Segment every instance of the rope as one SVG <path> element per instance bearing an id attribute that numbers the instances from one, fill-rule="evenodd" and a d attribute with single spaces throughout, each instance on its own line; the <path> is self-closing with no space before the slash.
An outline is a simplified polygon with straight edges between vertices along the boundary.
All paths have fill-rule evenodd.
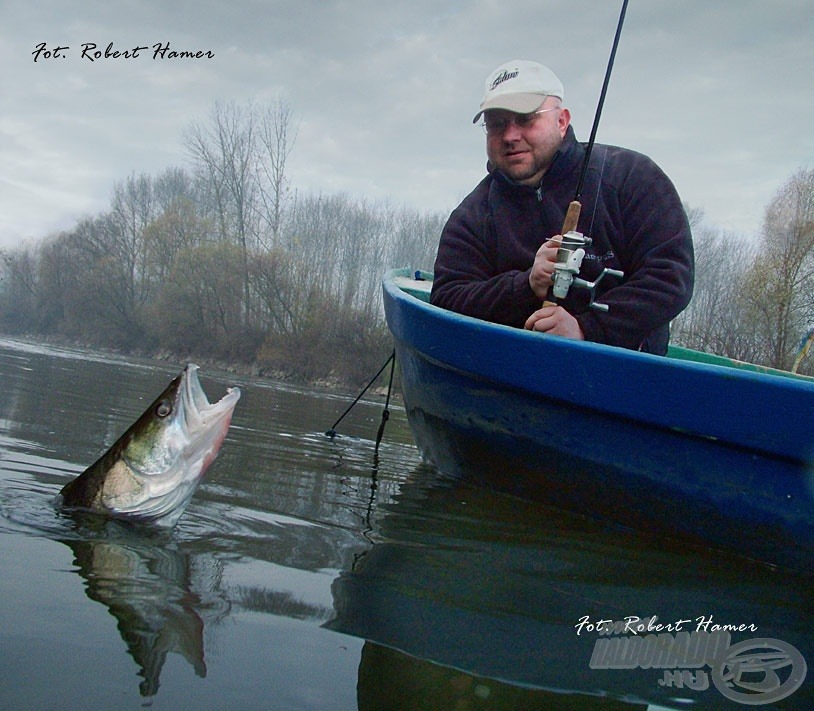
<path id="1" fill-rule="evenodd" d="M 389 418 L 389 405 L 392 389 L 395 365 L 395 349 L 391 355 L 390 360 L 391 364 L 391 368 L 387 394 L 386 398 L 385 407 L 382 414 L 382 420 L 379 427 L 376 440 L 375 449 L 375 453 L 378 453 L 379 446 L 381 442 L 385 426 Z"/>
<path id="2" fill-rule="evenodd" d="M 363 389 L 351 404 L 337 420 L 330 429 L 325 432 L 326 436 L 332 439 L 337 435 L 336 428 L 344 418 L 353 408 L 385 369 L 391 361 L 395 362 L 395 349 L 391 354 L 376 374 Z M 387 399 L 389 404 L 390 393 L 390 389 L 388 389 Z M 392 384 L 392 371 L 391 369 L 391 386 Z M 384 409 L 388 416 L 387 409 Z M 383 425 L 381 429 L 383 430 Z"/>

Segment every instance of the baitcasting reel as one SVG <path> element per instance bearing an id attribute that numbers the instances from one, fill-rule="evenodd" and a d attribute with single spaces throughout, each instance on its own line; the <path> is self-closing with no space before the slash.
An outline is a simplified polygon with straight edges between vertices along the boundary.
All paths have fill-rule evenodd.
<path id="1" fill-rule="evenodd" d="M 572 285 L 578 287 L 587 289 L 590 294 L 589 306 L 596 310 L 607 312 L 609 306 L 594 301 L 596 287 L 603 278 L 608 275 L 623 277 L 624 273 L 618 270 L 604 268 L 597 278 L 592 282 L 577 277 L 585 252 L 584 247 L 591 245 L 591 240 L 580 233 L 575 231 L 569 231 L 563 237 L 557 255 L 552 290 L 553 296 L 559 299 L 565 298 Z"/>

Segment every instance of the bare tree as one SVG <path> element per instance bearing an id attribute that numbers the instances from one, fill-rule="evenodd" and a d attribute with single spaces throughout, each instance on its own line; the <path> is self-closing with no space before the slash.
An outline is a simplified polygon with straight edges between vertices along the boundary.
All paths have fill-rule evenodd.
<path id="1" fill-rule="evenodd" d="M 130 304 L 129 310 L 134 313 L 148 300 L 151 285 L 150 276 L 146 264 L 147 258 L 144 231 L 156 215 L 156 206 L 153 196 L 152 179 L 144 174 L 130 176 L 125 180 L 115 184 L 106 234 L 106 249 L 115 256 L 124 279 L 120 286 Z"/>
<path id="2" fill-rule="evenodd" d="M 264 205 L 264 214 L 272 235 L 273 245 L 277 245 L 282 222 L 284 208 L 290 192 L 290 180 L 287 173 L 287 161 L 295 143 L 297 130 L 292 127 L 292 110 L 284 100 L 278 99 L 275 103 L 264 109 L 259 115 L 259 133 L 261 152 L 259 159 L 260 168 L 265 179 L 261 186 L 261 194 Z"/>
<path id="3" fill-rule="evenodd" d="M 422 213 L 415 209 L 403 208 L 397 215 L 393 231 L 388 242 L 388 252 L 385 263 L 392 268 L 407 267 L 416 270 L 432 271 L 441 232 L 447 217 L 444 213 Z"/>
<path id="4" fill-rule="evenodd" d="M 252 104 L 242 107 L 232 102 L 227 104 L 216 103 L 212 111 L 209 125 L 193 124 L 188 130 L 185 137 L 186 147 L 210 191 L 222 241 L 235 242 L 240 248 L 243 260 L 242 271 L 244 322 L 249 324 L 251 300 L 249 259 L 251 250 L 258 244 L 257 208 L 258 189 L 257 176 L 257 159 L 256 113 Z"/>
<path id="5" fill-rule="evenodd" d="M 696 273 L 694 293 L 690 306 L 675 319 L 672 325 L 673 341 L 680 345 L 737 359 L 752 360 L 756 358 L 754 324 L 743 318 L 742 290 L 754 258 L 754 251 L 746 239 L 732 233 L 725 233 L 716 228 L 698 224 L 694 230 L 694 238 Z"/>
<path id="6" fill-rule="evenodd" d="M 185 355 L 192 352 L 235 357 L 241 349 L 239 334 L 241 329 L 240 272 L 243 259 L 239 246 L 220 241 L 197 246 L 180 252 L 174 262 L 173 269 L 151 308 L 152 322 L 162 345 Z"/>
<path id="7" fill-rule="evenodd" d="M 104 213 L 95 217 L 83 219 L 66 237 L 69 249 L 74 256 L 76 267 L 83 274 L 73 301 L 75 307 L 84 313 L 83 332 L 93 334 L 103 344 L 130 345 L 141 342 L 144 336 L 142 313 L 143 301 L 136 268 L 137 256 L 126 234 L 122 232 L 119 220 L 110 213 Z"/>
<path id="8" fill-rule="evenodd" d="M 211 236 L 213 230 L 210 222 L 200 216 L 193 201 L 186 197 L 177 197 L 145 228 L 144 235 L 150 272 L 154 281 L 159 285 L 171 275 L 178 255 L 213 240 Z"/>
<path id="9" fill-rule="evenodd" d="M 37 249 L 29 244 L 14 251 L 0 253 L 0 316 L 8 329 L 17 332 L 26 332 L 34 329 L 36 322 L 36 310 L 38 291 L 38 256 Z"/>
<path id="10" fill-rule="evenodd" d="M 701 224 L 702 215 L 695 213 L 696 285 L 692 303 L 673 323 L 674 341 L 681 345 L 787 370 L 793 361 L 800 338 L 814 324 L 814 171 L 799 170 L 780 189 L 766 209 L 760 242 L 757 246 L 731 234 L 725 234 Z"/>
<path id="11" fill-rule="evenodd" d="M 761 335 L 767 364 L 779 368 L 790 368 L 800 336 L 807 332 L 814 319 L 814 170 L 798 170 L 778 192 L 766 210 L 760 251 L 753 267 L 748 292 L 748 304 L 758 323 L 763 326 Z"/>

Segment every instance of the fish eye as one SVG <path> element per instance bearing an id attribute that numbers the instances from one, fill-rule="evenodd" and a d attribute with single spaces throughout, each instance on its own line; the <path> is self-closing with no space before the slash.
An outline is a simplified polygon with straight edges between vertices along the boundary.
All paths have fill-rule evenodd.
<path id="1" fill-rule="evenodd" d="M 155 413 L 158 417 L 163 418 L 168 416 L 172 411 L 172 407 L 171 403 L 167 400 L 162 400 L 156 408 Z"/>

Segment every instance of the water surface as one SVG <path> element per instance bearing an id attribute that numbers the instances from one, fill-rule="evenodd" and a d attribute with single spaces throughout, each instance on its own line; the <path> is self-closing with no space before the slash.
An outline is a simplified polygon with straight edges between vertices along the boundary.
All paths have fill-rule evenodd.
<path id="1" fill-rule="evenodd" d="M 0 678 L 0 707 L 17 709 L 68 708 L 415 709 L 523 709 L 744 708 L 711 686 L 705 691 L 659 685 L 664 672 L 641 669 L 593 669 L 589 665 L 598 635 L 576 627 L 580 621 L 657 615 L 664 622 L 702 617 L 757 627 L 758 633 L 732 633 L 732 643 L 757 636 L 785 640 L 813 663 L 811 581 L 762 564 L 611 528 L 591 519 L 451 481 L 422 465 L 401 410 L 394 406 L 379 450 L 374 445 L 384 398 L 364 398 L 340 425 L 336 440 L 323 434 L 351 402 L 352 397 L 202 369 L 201 382 L 212 400 L 238 384 L 243 392 L 221 453 L 174 531 L 163 533 L 91 517 L 70 517 L 53 508 L 53 499 L 64 484 L 95 460 L 137 417 L 182 367 L 0 338 Z M 769 708 L 814 708 L 810 683 Z"/>

